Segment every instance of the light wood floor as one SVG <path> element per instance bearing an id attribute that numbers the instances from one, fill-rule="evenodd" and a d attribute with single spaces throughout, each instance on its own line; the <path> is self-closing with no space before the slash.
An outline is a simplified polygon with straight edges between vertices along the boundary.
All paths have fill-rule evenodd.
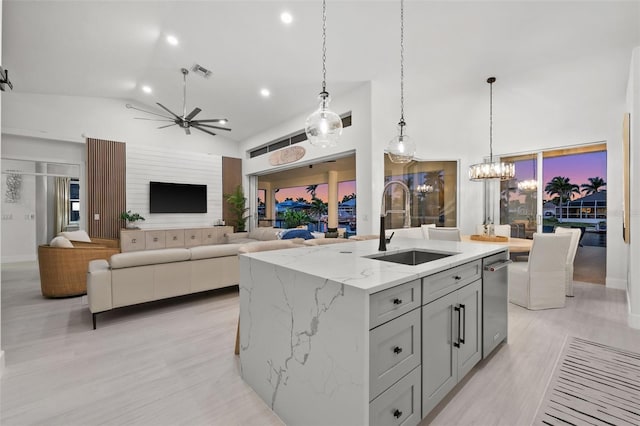
<path id="1" fill-rule="evenodd" d="M 233 354 L 238 308 L 238 294 L 235 288 L 120 310 L 98 316 L 98 330 L 91 330 L 91 318 L 83 298 L 51 300 L 41 298 L 36 264 L 30 263 L 2 266 L 2 343 L 6 358 L 6 370 L 1 379 L 1 425 L 46 424 L 51 425 L 282 425 L 280 421 L 239 377 L 238 359 Z M 640 352 L 640 331 L 629 329 L 626 324 L 626 297 L 623 291 L 607 289 L 600 285 L 576 283 L 574 298 L 567 299 L 567 308 L 535 312 L 510 305 L 509 345 L 504 345 L 488 360 L 476 367 L 467 380 L 421 425 L 528 425 L 532 420 L 566 336 L 572 335 Z"/>

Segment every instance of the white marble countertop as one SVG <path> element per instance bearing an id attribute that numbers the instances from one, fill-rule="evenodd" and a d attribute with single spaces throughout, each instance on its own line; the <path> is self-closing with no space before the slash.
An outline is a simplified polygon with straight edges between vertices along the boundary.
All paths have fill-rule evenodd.
<path id="1" fill-rule="evenodd" d="M 395 237 L 387 246 L 387 254 L 414 248 L 441 252 L 456 253 L 451 256 L 414 266 L 400 264 L 372 259 L 366 256 L 386 254 L 378 250 L 378 240 L 357 241 L 320 246 L 312 246 L 289 249 L 259 252 L 241 255 L 255 260 L 262 261 L 295 271 L 326 279 L 360 289 L 370 294 L 465 263 L 507 250 L 505 246 L 499 245 L 413 239 Z"/>

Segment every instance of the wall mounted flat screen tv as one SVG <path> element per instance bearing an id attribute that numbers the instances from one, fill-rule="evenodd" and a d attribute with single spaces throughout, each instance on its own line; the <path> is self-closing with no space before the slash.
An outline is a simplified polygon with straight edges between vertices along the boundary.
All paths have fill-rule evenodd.
<path id="1" fill-rule="evenodd" d="M 150 213 L 207 213 L 207 185 L 158 182 L 151 181 L 150 184 Z"/>

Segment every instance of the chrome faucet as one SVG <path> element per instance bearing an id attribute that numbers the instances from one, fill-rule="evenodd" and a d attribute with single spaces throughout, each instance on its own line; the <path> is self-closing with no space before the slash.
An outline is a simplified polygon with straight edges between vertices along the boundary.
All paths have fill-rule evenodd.
<path id="1" fill-rule="evenodd" d="M 380 216 L 380 222 L 379 251 L 386 251 L 385 219 L 386 215 L 389 213 L 404 213 L 405 216 L 404 221 L 404 228 L 410 227 L 410 191 L 407 185 L 401 181 L 393 180 L 385 183 L 382 193 Z M 385 210 L 385 194 L 387 189 L 394 184 L 398 185 L 403 189 L 405 198 L 405 206 L 403 210 Z"/>

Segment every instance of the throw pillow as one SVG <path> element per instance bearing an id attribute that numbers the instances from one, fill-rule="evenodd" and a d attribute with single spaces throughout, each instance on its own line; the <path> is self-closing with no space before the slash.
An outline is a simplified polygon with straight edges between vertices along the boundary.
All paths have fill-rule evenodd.
<path id="1" fill-rule="evenodd" d="M 73 248 L 73 244 L 66 238 L 62 236 L 59 236 L 55 237 L 51 240 L 50 245 L 51 247 L 68 248 Z"/>
<path id="2" fill-rule="evenodd" d="M 91 240 L 86 231 L 82 230 L 77 230 L 79 231 L 68 231 L 59 233 L 58 236 L 61 236 L 67 238 L 67 239 L 72 241 L 91 242 Z"/>
<path id="3" fill-rule="evenodd" d="M 308 230 L 304 229 L 289 229 L 281 236 L 281 240 L 285 240 L 297 238 L 302 238 L 306 240 L 313 239 L 314 239 L 314 236 Z"/>

